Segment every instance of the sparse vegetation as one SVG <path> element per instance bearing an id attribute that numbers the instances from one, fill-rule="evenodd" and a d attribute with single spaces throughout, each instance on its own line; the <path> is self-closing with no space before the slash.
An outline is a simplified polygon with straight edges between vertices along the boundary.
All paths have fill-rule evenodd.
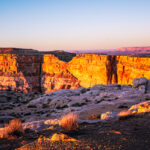
<path id="1" fill-rule="evenodd" d="M 21 120 L 19 119 L 14 119 L 10 121 L 9 124 L 5 124 L 5 127 L 3 132 L 3 136 L 1 137 L 6 138 L 15 137 L 13 136 L 17 137 L 20 136 L 24 133 L 24 129 L 23 129 Z"/>
<path id="2" fill-rule="evenodd" d="M 63 129 L 67 131 L 72 131 L 80 129 L 79 128 L 78 119 L 78 115 L 73 113 L 68 113 L 70 114 L 64 115 L 62 116 L 61 119 L 60 123 Z"/>

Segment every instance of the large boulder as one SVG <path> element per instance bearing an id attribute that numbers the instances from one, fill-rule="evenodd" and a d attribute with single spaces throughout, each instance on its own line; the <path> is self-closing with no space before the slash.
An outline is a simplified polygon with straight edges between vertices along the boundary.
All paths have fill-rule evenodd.
<path id="1" fill-rule="evenodd" d="M 101 116 L 101 120 L 109 120 L 115 118 L 116 114 L 117 113 L 111 112 L 104 112 L 106 113 L 102 113 Z"/>
<path id="2" fill-rule="evenodd" d="M 148 82 L 148 80 L 144 77 L 140 77 L 142 78 L 135 78 L 133 81 L 133 87 L 137 88 L 142 85 L 145 85 L 146 86 Z"/>
<path id="3" fill-rule="evenodd" d="M 135 78 L 132 83 L 133 83 L 133 87 L 136 88 L 138 88 L 141 92 L 145 93 L 147 89 L 148 84 L 148 80 L 144 77 L 140 77 L 142 78 Z"/>

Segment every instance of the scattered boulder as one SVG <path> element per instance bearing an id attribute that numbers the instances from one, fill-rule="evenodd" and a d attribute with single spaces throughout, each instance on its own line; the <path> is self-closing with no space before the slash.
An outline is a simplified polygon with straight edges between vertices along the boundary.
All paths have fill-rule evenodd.
<path id="1" fill-rule="evenodd" d="M 150 101 L 145 101 L 147 102 L 142 102 L 131 106 L 128 110 L 124 110 L 118 113 L 117 115 L 119 118 L 120 119 L 129 118 L 139 114 L 147 113 L 150 112 Z"/>
<path id="2" fill-rule="evenodd" d="M 134 88 L 138 88 L 141 92 L 145 93 L 147 89 L 148 81 L 145 77 L 141 77 L 143 78 L 137 78 L 133 80 L 133 86 Z"/>
<path id="3" fill-rule="evenodd" d="M 145 77 L 141 77 L 143 78 L 135 78 L 132 83 L 133 83 L 133 87 L 136 88 L 137 88 L 142 85 L 145 85 L 145 87 L 148 81 Z"/>
<path id="4" fill-rule="evenodd" d="M 101 116 L 101 120 L 108 120 L 113 119 L 116 115 L 116 113 L 112 112 L 105 112 L 107 113 L 102 113 Z"/>
<path id="5" fill-rule="evenodd" d="M 128 111 L 133 114 L 137 114 L 150 112 L 150 101 L 145 101 L 147 102 L 144 102 L 131 106 Z"/>
<path id="6" fill-rule="evenodd" d="M 1 92 L 1 96 L 0 103 L 1 104 L 0 113 L 1 116 L 8 115 L 19 118 L 21 118 L 25 121 L 29 121 L 32 115 L 32 121 L 39 119 L 46 119 L 49 117 L 56 117 L 57 119 L 63 114 L 71 112 L 82 114 L 82 119 L 92 115 L 93 114 L 100 114 L 104 113 L 108 111 L 120 111 L 120 109 L 126 109 L 130 108 L 130 106 L 143 101 L 149 101 L 150 99 L 150 85 L 150 81 L 145 78 L 133 79 L 133 86 L 129 85 L 110 84 L 108 85 L 94 85 L 93 87 L 85 88 L 82 87 L 77 89 L 72 90 L 70 89 L 66 89 L 45 94 L 42 95 L 33 93 L 12 93 L 9 91 L 5 92 Z M 124 103 L 128 103 L 125 105 L 124 107 Z"/>

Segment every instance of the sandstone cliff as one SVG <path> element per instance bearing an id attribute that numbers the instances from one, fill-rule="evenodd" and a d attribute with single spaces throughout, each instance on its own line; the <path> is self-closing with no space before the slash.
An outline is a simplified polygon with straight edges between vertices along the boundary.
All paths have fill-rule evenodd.
<path id="1" fill-rule="evenodd" d="M 80 87 L 79 80 L 69 72 L 67 68 L 68 64 L 65 62 L 61 61 L 53 55 L 47 54 L 45 55 L 43 55 L 42 73 L 42 80 L 41 78 L 42 84 L 41 82 L 42 91 L 46 93 L 62 89 L 75 89 Z"/>
<path id="2" fill-rule="evenodd" d="M 68 65 L 68 69 L 74 76 L 80 80 L 80 85 L 84 87 L 87 87 L 92 86 L 96 84 L 107 84 L 107 72 L 106 68 L 107 56 L 105 55 L 86 54 L 80 54 L 82 55 L 78 55 L 71 60 Z"/>
<path id="3" fill-rule="evenodd" d="M 86 87 L 91 87 L 96 84 L 132 84 L 132 80 L 135 78 L 145 77 L 150 79 L 150 58 L 135 57 L 123 56 L 113 56 L 90 54 L 86 54 L 76 55 L 72 60 L 68 62 L 66 61 L 62 61 L 52 54 L 37 54 L 36 52 L 32 53 L 32 50 L 29 56 L 22 52 L 17 53 L 9 54 L 0 53 L 0 89 L 3 90 L 7 89 L 12 90 L 27 92 L 31 92 L 36 91 L 45 93 L 54 91 L 62 89 L 75 89 L 81 87 L 81 86 Z M 70 60 L 71 57 L 68 56 Z"/>
<path id="4" fill-rule="evenodd" d="M 40 71 L 41 56 L 37 56 L 31 55 L 30 56 L 22 55 L 22 56 L 14 54 L 1 54 L 0 57 L 0 90 L 4 90 L 6 89 L 18 91 L 29 92 L 36 91 L 40 91 L 40 86 L 39 86 L 41 70 Z"/>
<path id="5" fill-rule="evenodd" d="M 145 77 L 149 79 L 150 79 L 150 58 L 143 58 L 124 56 L 110 56 L 104 55 L 86 54 L 81 54 L 83 55 L 78 55 L 75 57 L 73 59 L 69 64 L 68 70 L 76 77 L 80 80 L 80 82 L 81 86 L 86 87 L 92 86 L 96 84 L 117 84 L 115 83 L 122 84 L 132 84 L 132 80 L 135 78 Z"/>
<path id="6" fill-rule="evenodd" d="M 133 57 L 123 56 L 118 56 L 116 57 L 117 63 L 117 69 L 118 83 L 121 84 L 132 84 L 132 80 L 135 78 L 145 77 L 149 79 L 150 79 L 150 58 Z"/>

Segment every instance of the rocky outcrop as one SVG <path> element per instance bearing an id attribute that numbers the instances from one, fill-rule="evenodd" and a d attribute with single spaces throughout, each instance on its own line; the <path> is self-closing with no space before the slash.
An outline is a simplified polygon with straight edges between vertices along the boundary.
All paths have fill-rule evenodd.
<path id="1" fill-rule="evenodd" d="M 79 114 L 81 118 L 80 119 L 84 118 L 84 119 L 92 114 L 102 114 L 101 119 L 113 118 L 113 116 L 117 114 L 115 113 L 109 113 L 112 112 L 118 112 L 122 109 L 127 109 L 134 104 L 150 100 L 150 92 L 145 93 L 137 88 L 133 88 L 132 86 L 124 85 L 120 85 L 116 84 L 114 85 L 110 84 L 112 85 L 96 85 L 90 88 L 83 88 L 83 87 L 78 89 L 72 90 L 69 89 L 56 91 L 52 93 L 50 93 L 43 95 L 37 99 L 32 100 L 28 103 L 28 107 L 30 105 L 36 106 L 38 108 L 42 108 L 44 103 L 44 105 L 46 105 L 49 110 L 53 110 L 51 114 L 55 119 L 55 117 L 59 117 L 63 114 L 65 114 L 71 112 L 75 112 Z"/>
<path id="2" fill-rule="evenodd" d="M 35 92 L 35 91 L 47 93 L 62 89 L 75 89 L 81 87 L 91 87 L 97 84 L 132 84 L 132 80 L 135 78 L 145 77 L 150 80 L 150 71 L 149 73 L 150 65 L 150 58 L 137 57 L 121 56 L 95 55 L 97 54 L 83 54 L 74 56 L 73 54 L 67 53 L 63 56 L 64 52 L 59 51 L 58 53 L 54 52 L 54 55 L 47 52 L 41 52 L 32 50 L 16 49 L 6 49 L 4 54 L 4 49 L 0 49 L 0 90 L 4 90 L 7 89 L 16 91 L 31 92 Z"/>
<path id="3" fill-rule="evenodd" d="M 149 79 L 150 79 L 150 73 L 149 71 L 150 67 L 149 62 L 150 64 L 150 58 L 128 57 L 130 56 L 109 56 L 105 55 L 85 54 L 81 54 L 83 55 L 78 55 L 72 59 L 73 60 L 69 62 L 69 65 L 68 70 L 76 77 L 80 80 L 80 82 L 81 86 L 86 87 L 92 86 L 98 84 L 117 84 L 115 83 L 122 84 L 131 84 L 132 86 L 132 80 L 135 78 L 145 77 Z"/>
<path id="4" fill-rule="evenodd" d="M 78 79 L 71 74 L 66 70 L 65 65 L 67 61 L 70 61 L 75 54 L 70 53 L 62 51 L 40 52 L 36 50 L 29 49 L 7 48 L 0 48 L 0 90 L 6 90 L 21 91 L 26 93 L 29 92 L 48 92 L 57 90 L 62 89 L 71 89 L 80 87 Z M 64 61 L 62 61 L 58 60 L 60 59 Z M 57 57 L 53 56 L 56 55 Z M 47 53 L 49 54 L 44 54 Z M 64 65 L 64 70 L 63 68 Z"/>
<path id="5" fill-rule="evenodd" d="M 69 72 L 67 68 L 68 64 L 66 62 L 62 61 L 61 61 L 53 55 L 47 54 L 45 55 L 43 55 L 42 73 L 41 84 L 42 92 L 46 93 L 62 89 L 75 89 L 80 87 L 80 84 L 78 79 Z"/>
<path id="6" fill-rule="evenodd" d="M 0 90 L 6 90 L 6 89 L 10 90 L 27 92 L 36 91 L 40 91 L 40 76 L 41 72 L 40 68 L 41 58 L 43 57 L 39 56 L 29 55 L 30 56 L 25 55 L 21 55 L 11 54 L 0 54 Z"/>
<path id="7" fill-rule="evenodd" d="M 136 57 L 122 56 L 118 56 L 116 57 L 117 61 L 117 69 L 118 83 L 121 84 L 132 84 L 132 80 L 136 78 L 145 77 L 148 79 L 150 79 L 150 71 L 149 73 L 150 65 L 150 58 L 142 58 Z"/>
<path id="8" fill-rule="evenodd" d="M 71 73 L 72 74 L 80 81 L 80 85 L 84 87 L 90 87 L 96 84 L 107 84 L 107 70 L 106 68 L 107 56 L 103 55 L 87 54 L 81 54 L 83 55 L 78 55 L 71 60 L 68 65 L 68 69 Z"/>
<path id="9" fill-rule="evenodd" d="M 83 87 L 76 89 L 70 90 L 72 89 L 65 89 L 49 93 L 44 94 L 38 93 L 19 93 L 11 91 L 3 92 L 1 90 L 0 97 L 1 97 L 0 102 L 0 128 L 2 123 L 13 118 L 10 117 L 18 117 L 26 121 L 40 120 L 52 118 L 58 118 L 62 115 L 70 112 L 74 112 L 79 114 L 81 118 L 79 119 L 84 119 L 91 116 L 93 114 L 101 115 L 100 119 L 108 119 L 113 117 L 117 113 L 110 113 L 113 112 L 119 112 L 122 110 L 127 109 L 131 106 L 138 103 L 146 101 L 150 101 L 150 91 L 145 93 L 137 88 L 132 86 L 126 85 L 110 84 L 112 85 L 95 85 L 90 88 L 83 88 Z"/>

